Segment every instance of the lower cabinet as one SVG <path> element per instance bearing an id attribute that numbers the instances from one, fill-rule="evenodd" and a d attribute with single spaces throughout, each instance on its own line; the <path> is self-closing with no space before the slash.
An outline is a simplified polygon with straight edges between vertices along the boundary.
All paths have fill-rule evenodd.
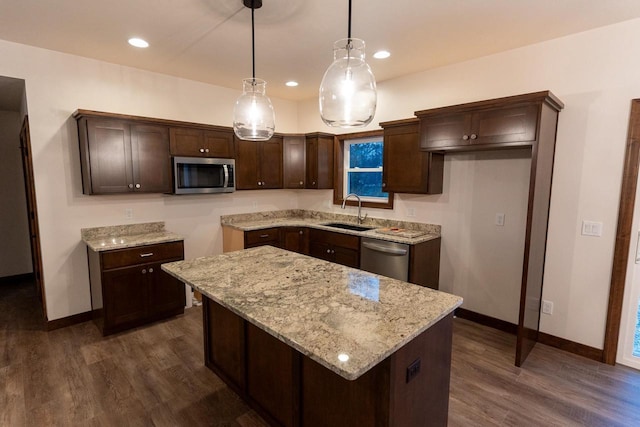
<path id="1" fill-rule="evenodd" d="M 172 242 L 163 244 L 151 245 L 125 249 L 99 252 L 88 250 L 93 319 L 101 330 L 104 336 L 184 312 L 185 300 L 184 284 L 178 280 L 161 270 L 161 263 L 184 260 L 183 242 Z"/>
<path id="2" fill-rule="evenodd" d="M 328 261 L 355 268 L 359 268 L 360 262 L 360 238 L 357 236 L 316 229 L 309 229 L 309 255 Z"/>
<path id="3" fill-rule="evenodd" d="M 309 254 L 309 229 L 306 227 L 280 227 L 280 247 L 283 249 L 307 255 Z"/>

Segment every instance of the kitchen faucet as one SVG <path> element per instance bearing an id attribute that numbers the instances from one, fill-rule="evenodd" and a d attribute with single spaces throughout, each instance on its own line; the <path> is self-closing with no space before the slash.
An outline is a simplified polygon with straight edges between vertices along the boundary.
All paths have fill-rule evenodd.
<path id="1" fill-rule="evenodd" d="M 361 198 L 355 193 L 349 193 L 343 200 L 343 201 L 341 208 L 345 209 L 347 199 L 352 196 L 353 196 L 357 199 L 358 203 L 358 224 L 362 224 L 362 223 L 367 216 L 367 214 L 366 213 L 364 217 L 361 217 Z"/>

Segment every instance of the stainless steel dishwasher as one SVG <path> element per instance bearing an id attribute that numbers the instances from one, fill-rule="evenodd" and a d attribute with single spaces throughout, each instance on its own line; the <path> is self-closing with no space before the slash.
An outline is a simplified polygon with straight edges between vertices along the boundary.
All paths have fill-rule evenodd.
<path id="1" fill-rule="evenodd" d="M 361 248 L 360 269 L 404 281 L 408 281 L 409 253 L 409 245 L 382 240 L 362 237 L 361 240 Z"/>

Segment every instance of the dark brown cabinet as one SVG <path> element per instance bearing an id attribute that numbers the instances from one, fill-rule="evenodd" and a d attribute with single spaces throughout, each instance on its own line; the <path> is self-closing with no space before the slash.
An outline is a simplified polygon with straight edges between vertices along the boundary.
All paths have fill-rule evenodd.
<path id="1" fill-rule="evenodd" d="M 312 189 L 332 189 L 334 184 L 334 136 L 330 134 L 318 133 L 306 134 L 306 147 L 305 188 Z"/>
<path id="2" fill-rule="evenodd" d="M 88 249 L 89 267 L 91 287 L 92 311 L 94 320 L 104 335 L 121 331 L 160 319 L 183 313 L 185 302 L 184 284 L 161 270 L 161 263 L 184 260 L 183 242 L 172 242 L 125 249 L 97 252 Z"/>
<path id="3" fill-rule="evenodd" d="M 221 158 L 233 158 L 235 154 L 234 149 L 233 131 L 230 129 L 214 129 L 208 130 L 196 128 L 182 127 L 172 127 L 170 130 L 170 150 L 172 156 L 208 157 Z"/>
<path id="4" fill-rule="evenodd" d="M 359 268 L 360 262 L 360 237 L 347 234 L 331 232 L 317 229 L 309 229 L 309 255 L 317 258 L 336 263 L 355 268 Z"/>
<path id="5" fill-rule="evenodd" d="M 399 121 L 387 122 L 379 124 L 384 128 L 383 169 L 383 189 L 388 192 L 403 193 L 442 194 L 443 178 L 444 155 L 439 153 L 431 153 L 420 150 L 419 119 L 408 119 Z"/>
<path id="6" fill-rule="evenodd" d="M 84 194 L 107 194 L 137 192 L 144 193 L 171 193 L 170 155 L 169 148 L 169 130 L 167 126 L 148 124 L 100 116 L 94 116 L 80 109 L 75 115 L 78 124 L 83 188 Z"/>
<path id="7" fill-rule="evenodd" d="M 503 148 L 513 146 L 531 145 L 536 139 L 539 107 L 535 105 L 508 105 L 507 101 L 501 105 L 493 105 L 489 104 L 485 107 L 463 111 L 443 113 L 440 109 L 419 111 L 415 113 L 420 120 L 421 149 L 429 151 L 458 151 Z"/>
<path id="8" fill-rule="evenodd" d="M 309 229 L 305 227 L 280 227 L 280 247 L 283 249 L 303 254 L 309 254 Z"/>
<path id="9" fill-rule="evenodd" d="M 283 187 L 289 189 L 305 189 L 305 137 L 302 135 L 288 135 L 283 137 Z"/>
<path id="10" fill-rule="evenodd" d="M 250 248 L 259 246 L 268 245 L 279 247 L 280 245 L 280 229 L 276 227 L 271 228 L 244 232 L 244 248 Z"/>
<path id="11" fill-rule="evenodd" d="M 283 136 L 275 136 L 267 141 L 246 141 L 235 138 L 236 154 L 236 187 L 238 190 L 261 189 L 275 189 L 282 188 L 283 179 L 282 175 L 283 165 Z"/>

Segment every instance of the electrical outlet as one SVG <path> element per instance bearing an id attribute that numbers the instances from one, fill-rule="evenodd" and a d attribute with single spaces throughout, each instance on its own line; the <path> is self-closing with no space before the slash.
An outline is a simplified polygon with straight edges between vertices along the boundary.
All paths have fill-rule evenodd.
<path id="1" fill-rule="evenodd" d="M 588 221 L 584 220 L 582 223 L 582 229 L 581 234 L 585 236 L 602 237 L 603 224 L 602 222 Z"/>
<path id="2" fill-rule="evenodd" d="M 495 218 L 495 225 L 498 226 L 504 226 L 505 222 L 505 214 L 503 213 L 496 213 Z"/>
<path id="3" fill-rule="evenodd" d="M 420 371 L 421 366 L 421 362 L 420 358 L 418 358 L 407 367 L 406 374 L 406 383 L 408 383 L 418 375 Z"/>
<path id="4" fill-rule="evenodd" d="M 257 201 L 252 201 L 252 208 L 256 209 L 258 206 L 258 205 Z"/>
<path id="5" fill-rule="evenodd" d="M 125 208 L 124 214 L 126 219 L 133 219 L 133 210 L 131 208 L 127 208 L 126 210 Z"/>
<path id="6" fill-rule="evenodd" d="M 406 213 L 407 217 L 414 217 L 416 216 L 416 212 L 415 208 L 407 208 L 407 209 Z"/>
<path id="7" fill-rule="evenodd" d="M 550 315 L 554 314 L 553 313 L 553 302 L 551 301 L 543 300 L 542 303 L 542 313 Z"/>

